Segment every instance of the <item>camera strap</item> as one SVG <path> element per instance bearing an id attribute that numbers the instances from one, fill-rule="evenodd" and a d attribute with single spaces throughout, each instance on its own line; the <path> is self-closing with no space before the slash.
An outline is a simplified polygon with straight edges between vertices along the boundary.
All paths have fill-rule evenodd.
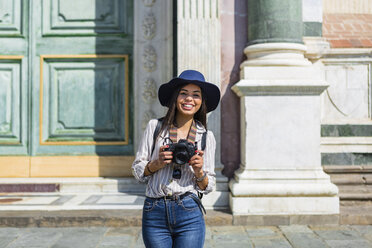
<path id="1" fill-rule="evenodd" d="M 151 156 L 152 156 L 155 146 L 156 140 L 159 134 L 163 121 L 164 118 L 159 118 L 157 124 L 156 128 L 155 128 L 153 136 L 153 140 L 151 152 Z M 206 147 L 207 131 L 202 134 L 201 145 L 201 150 L 203 150 L 204 151 Z M 192 127 L 189 134 L 188 139 L 190 142 L 189 138 L 191 138 L 191 139 L 193 138 L 189 136 L 194 136 L 192 141 L 194 144 L 196 133 L 196 124 L 195 127 L 195 128 Z M 175 140 L 177 137 L 178 136 L 175 136 Z M 170 137 L 173 142 L 172 137 Z M 195 121 L 193 122 L 195 123 Z"/>
<path id="2" fill-rule="evenodd" d="M 151 152 L 150 156 L 151 158 L 155 147 L 156 140 L 159 134 L 161 126 L 162 126 L 163 118 L 159 118 L 157 124 L 156 128 L 155 128 L 153 136 L 153 140 Z"/>

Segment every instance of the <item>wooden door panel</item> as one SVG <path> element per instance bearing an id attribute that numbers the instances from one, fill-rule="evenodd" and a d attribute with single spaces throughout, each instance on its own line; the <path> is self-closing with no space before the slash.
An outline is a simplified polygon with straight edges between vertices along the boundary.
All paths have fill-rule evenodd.
<path id="1" fill-rule="evenodd" d="M 0 37 L 3 36 L 20 36 L 22 35 L 22 31 L 21 27 L 22 19 L 21 12 L 22 14 L 22 5 L 21 0 L 0 0 Z"/>
<path id="2" fill-rule="evenodd" d="M 126 0 L 82 0 L 78 1 L 74 0 L 43 0 L 43 35 L 96 35 L 101 33 L 126 35 L 130 21 L 128 19 L 131 10 Z"/>
<path id="3" fill-rule="evenodd" d="M 27 76 L 28 66 L 27 27 L 28 9 L 28 5 L 27 1 L 15 0 L 0 0 L 0 155 L 28 155 L 28 127 L 29 121 L 28 116 L 28 80 Z"/>
<path id="4" fill-rule="evenodd" d="M 14 61 L 10 60 L 2 59 L 0 62 L 0 130 L 0 144 L 16 145 L 21 143 L 21 122 L 20 116 L 21 107 L 20 109 L 21 95 L 20 87 L 21 85 L 21 78 L 20 63 L 18 59 Z"/>
<path id="5" fill-rule="evenodd" d="M 40 104 L 40 110 L 42 122 L 42 135 L 40 138 L 42 145 L 55 144 L 53 145 L 61 144 L 72 145 L 76 144 L 97 145 L 107 144 L 114 145 L 128 145 L 128 107 L 126 100 L 128 97 L 128 81 L 126 80 L 128 56 L 120 56 L 122 57 L 107 55 L 102 57 L 82 58 L 74 58 L 61 56 L 60 58 L 55 58 L 51 57 L 43 59 L 43 76 L 40 87 L 43 94 L 42 104 Z"/>

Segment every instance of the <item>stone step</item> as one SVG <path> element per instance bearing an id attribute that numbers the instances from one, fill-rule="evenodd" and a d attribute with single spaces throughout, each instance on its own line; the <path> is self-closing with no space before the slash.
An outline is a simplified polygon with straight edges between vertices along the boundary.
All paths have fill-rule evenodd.
<path id="1" fill-rule="evenodd" d="M 339 194 L 340 200 L 372 200 L 372 185 L 365 185 L 362 184 L 358 185 L 337 185 L 339 189 Z"/>
<path id="2" fill-rule="evenodd" d="M 81 209 L 95 209 L 99 208 L 116 209 L 141 209 L 144 200 L 145 184 L 140 183 L 132 177 L 124 178 L 109 178 L 93 177 L 91 178 L 0 178 L 0 206 L 9 210 L 18 210 L 22 209 L 35 210 L 58 210 Z M 203 203 L 207 209 L 226 209 L 229 205 L 229 194 L 227 182 L 218 182 L 215 191 L 203 197 Z"/>
<path id="3" fill-rule="evenodd" d="M 104 193 L 123 192 L 129 193 L 134 192 L 145 192 L 145 185 L 138 182 L 133 177 L 121 178 L 86 177 L 81 177 L 79 178 L 0 178 L 0 193 L 3 192 L 9 193 L 14 192 L 50 192 L 71 193 L 100 192 Z"/>
<path id="4" fill-rule="evenodd" d="M 142 220 L 142 210 L 104 210 L 75 210 L 53 211 L 0 211 L 0 227 L 90 227 L 94 226 L 117 227 L 141 226 Z M 205 217 L 206 225 L 213 226 L 232 225 L 232 216 L 229 210 L 207 210 L 207 214 Z"/>
<path id="5" fill-rule="evenodd" d="M 138 209 L 87 209 L 85 210 L 32 210 L 28 211 L 20 210 L 0 210 L 0 227 L 45 227 L 98 226 L 114 227 L 141 226 L 142 210 Z M 207 210 L 205 217 L 206 224 L 211 226 L 234 225 L 252 225 L 256 226 L 300 224 L 323 225 L 325 220 L 328 225 L 332 220 L 333 224 L 352 225 L 372 225 L 372 205 L 370 202 L 361 204 L 357 201 L 352 203 L 347 203 L 343 202 L 340 208 L 340 212 L 339 216 L 267 216 L 233 216 L 229 209 L 219 210 Z"/>
<path id="6" fill-rule="evenodd" d="M 330 174 L 331 180 L 334 184 L 339 185 L 352 185 L 357 184 L 355 185 L 366 184 L 372 184 L 372 173 L 350 173 L 348 174 Z"/>
<path id="7" fill-rule="evenodd" d="M 340 173 L 372 173 L 372 166 L 370 165 L 326 165 L 322 166 L 325 172 L 329 174 Z"/>
<path id="8" fill-rule="evenodd" d="M 351 201 L 341 201 L 340 204 L 340 224 L 355 225 L 371 225 L 372 223 L 372 201 L 359 201 L 353 200 Z"/>
<path id="9" fill-rule="evenodd" d="M 351 165 L 344 166 L 334 165 L 328 166 L 323 166 L 325 172 L 329 174 L 331 179 L 332 183 L 336 184 L 339 190 L 339 196 L 341 201 L 346 200 L 372 200 L 372 170 L 371 166 L 365 165 L 361 166 Z"/>

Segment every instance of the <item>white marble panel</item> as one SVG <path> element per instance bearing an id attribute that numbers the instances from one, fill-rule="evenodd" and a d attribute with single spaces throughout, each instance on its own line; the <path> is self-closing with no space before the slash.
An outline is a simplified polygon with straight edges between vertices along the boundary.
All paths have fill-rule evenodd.
<path id="1" fill-rule="evenodd" d="M 319 150 L 320 136 L 313 136 L 320 133 L 320 118 L 319 114 L 320 102 L 319 97 L 311 96 L 258 96 L 254 97 L 245 97 L 243 107 L 245 111 L 246 129 L 245 134 L 246 146 L 241 153 L 246 155 L 246 168 L 259 168 L 263 169 L 268 167 L 278 169 L 283 168 L 300 168 L 317 167 L 320 163 L 320 155 Z"/>
<path id="2" fill-rule="evenodd" d="M 303 15 L 303 22 L 322 22 L 322 0 L 302 0 L 302 5 L 303 5 L 302 9 Z"/>
<path id="3" fill-rule="evenodd" d="M 361 62 L 359 63 L 343 61 L 345 62 L 335 62 L 329 63 L 325 62 L 325 77 L 330 86 L 323 95 L 322 118 L 322 123 L 333 123 L 357 120 L 365 120 L 371 118 L 370 107 L 370 101 L 371 97 L 370 92 L 371 84 L 370 80 L 371 76 L 370 69 L 370 64 Z"/>

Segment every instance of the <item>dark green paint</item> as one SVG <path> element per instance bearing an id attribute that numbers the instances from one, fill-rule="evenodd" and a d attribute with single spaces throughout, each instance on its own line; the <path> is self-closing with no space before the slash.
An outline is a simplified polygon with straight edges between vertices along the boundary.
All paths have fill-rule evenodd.
<path id="1" fill-rule="evenodd" d="M 284 1 L 272 0 L 248 0 L 248 44 L 266 43 L 273 42 L 287 42 L 302 43 L 303 28 L 302 17 L 302 0 L 288 0 Z"/>
<path id="2" fill-rule="evenodd" d="M 372 137 L 372 125 L 322 125 L 321 128 L 321 136 L 324 137 Z"/>
<path id="3" fill-rule="evenodd" d="M 87 13 L 94 13 L 98 18 L 85 20 L 84 13 L 79 20 L 80 11 L 64 2 L 64 11 L 70 13 L 73 18 L 65 22 L 58 17 L 58 5 L 50 4 L 55 1 L 21 1 L 21 8 L 13 10 L 20 13 L 22 21 L 19 29 L 10 32 L 4 27 L 0 26 L 0 55 L 21 55 L 25 58 L 21 61 L 0 61 L 0 63 L 21 63 L 20 81 L 20 89 L 14 93 L 20 95 L 21 103 L 19 117 L 22 123 L 18 124 L 12 119 L 12 125 L 20 125 L 21 134 L 21 144 L 13 145 L 0 145 L 0 155 L 39 155 L 43 156 L 66 155 L 133 155 L 133 87 L 132 83 L 133 59 L 133 17 L 134 1 L 130 0 L 112 1 L 96 1 L 94 6 L 86 2 Z M 39 59 L 41 54 L 68 54 L 72 55 L 89 54 L 129 54 L 129 60 L 129 75 L 129 145 L 108 146 L 104 145 L 56 145 L 39 145 L 39 92 L 40 68 Z M 110 80 L 110 89 L 103 89 L 102 73 L 97 73 L 97 68 L 92 70 L 95 89 L 88 92 L 82 87 L 78 87 L 80 100 L 76 96 L 70 101 L 64 101 L 53 96 L 62 96 L 67 94 L 56 94 L 50 91 L 58 88 L 49 86 L 59 84 L 49 78 L 50 65 L 53 60 L 49 59 L 44 64 L 44 75 L 43 130 L 45 139 L 56 141 L 66 140 L 71 141 L 112 141 L 123 140 L 124 134 L 124 104 L 125 100 L 123 87 L 124 67 L 120 65 L 119 75 L 114 75 L 115 79 Z M 61 116 L 61 111 L 55 110 L 62 110 L 65 120 L 71 119 L 78 114 L 74 105 L 93 98 L 96 106 L 87 106 L 86 101 L 84 108 L 92 107 L 81 115 L 87 116 L 94 111 L 94 117 L 87 127 L 88 120 L 84 118 L 73 127 L 64 126 L 58 122 Z M 68 67 L 73 60 L 56 59 L 55 62 Z M 0 133 L 0 141 L 5 142 L 14 142 L 14 140 Z M 68 108 L 55 107 L 56 102 L 61 103 L 71 102 Z M 103 12 L 110 12 L 106 17 L 101 16 Z M 110 113 L 106 111 L 108 105 L 112 108 Z M 118 3 L 117 8 L 112 7 L 114 2 Z M 117 80 L 121 85 L 111 82 Z M 76 58 L 76 62 L 83 61 Z M 111 59 L 112 62 L 118 59 Z M 81 79 L 77 78 L 77 82 Z"/>
<path id="4" fill-rule="evenodd" d="M 372 154 L 370 153 L 322 153 L 321 156 L 321 161 L 322 165 L 359 165 L 357 166 L 365 165 L 372 166 Z"/>
<path id="5" fill-rule="evenodd" d="M 304 22 L 303 25 L 303 36 L 310 36 L 321 37 L 322 35 L 322 23 L 320 22 Z"/>

